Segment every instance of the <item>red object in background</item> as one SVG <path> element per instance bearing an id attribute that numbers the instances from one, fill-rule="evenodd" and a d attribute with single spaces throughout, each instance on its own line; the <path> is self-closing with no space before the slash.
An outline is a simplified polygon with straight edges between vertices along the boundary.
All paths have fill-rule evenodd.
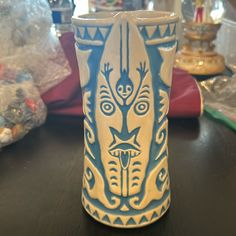
<path id="1" fill-rule="evenodd" d="M 82 95 L 79 83 L 79 73 L 74 46 L 74 37 L 73 33 L 64 33 L 60 39 L 62 46 L 71 66 L 72 72 L 66 79 L 56 86 L 50 90 L 45 93 L 42 97 L 44 101 L 48 108 L 48 114 L 66 115 L 81 116 L 83 115 L 82 106 Z M 170 100 L 169 117 L 196 117 L 200 116 L 202 107 L 202 100 L 201 96 L 200 91 L 196 82 L 193 77 L 186 72 L 179 69 L 173 69 L 173 79 L 171 92 L 170 96 Z"/>
<path id="2" fill-rule="evenodd" d="M 25 104 L 30 108 L 32 112 L 35 112 L 37 107 L 37 106 L 34 100 L 32 99 L 26 98 L 25 100 Z"/>
<path id="3" fill-rule="evenodd" d="M 83 115 L 82 106 L 82 95 L 80 86 L 79 81 L 79 71 L 76 56 L 74 45 L 75 43 L 74 34 L 70 32 L 64 34 L 60 37 L 60 41 L 63 48 L 65 54 L 69 62 L 72 72 L 68 77 L 59 84 L 48 91 L 42 95 L 43 102 L 44 101 L 48 108 L 48 114 L 75 115 Z"/>
<path id="4" fill-rule="evenodd" d="M 170 106 L 169 110 L 168 117 L 199 117 L 203 111 L 203 100 L 200 89 L 196 81 L 191 75 L 184 71 L 180 69 L 174 68 L 173 73 L 172 86 L 170 96 Z"/>
<path id="5" fill-rule="evenodd" d="M 197 23 L 202 23 L 203 21 L 203 14 L 204 8 L 202 7 L 197 7 L 195 11 L 194 21 Z"/>

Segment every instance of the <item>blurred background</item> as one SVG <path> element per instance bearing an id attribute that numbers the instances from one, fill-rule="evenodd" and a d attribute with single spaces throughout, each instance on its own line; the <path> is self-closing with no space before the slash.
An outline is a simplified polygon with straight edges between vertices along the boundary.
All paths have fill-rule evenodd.
<path id="1" fill-rule="evenodd" d="M 184 40 L 183 37 L 183 28 L 181 22 L 186 18 L 193 16 L 194 12 L 194 7 L 195 1 L 189 0 L 48 0 L 53 13 L 53 20 L 56 26 L 57 32 L 60 36 L 60 31 L 64 32 L 65 31 L 70 30 L 70 25 L 65 22 L 70 22 L 70 18 L 73 14 L 77 16 L 93 11 L 103 11 L 126 10 L 132 10 L 143 9 L 165 11 L 173 11 L 179 15 L 181 20 L 177 30 L 180 48 Z M 222 25 L 215 42 L 216 47 L 216 51 L 223 55 L 225 57 L 226 63 L 234 64 L 236 60 L 236 49 L 231 47 L 233 42 L 236 37 L 236 0 L 208 0 L 204 3 L 209 5 L 213 3 L 216 7 L 214 10 L 215 17 L 218 17 Z M 62 11 L 62 17 L 65 23 L 65 24 L 57 24 L 58 20 L 59 11 Z"/>

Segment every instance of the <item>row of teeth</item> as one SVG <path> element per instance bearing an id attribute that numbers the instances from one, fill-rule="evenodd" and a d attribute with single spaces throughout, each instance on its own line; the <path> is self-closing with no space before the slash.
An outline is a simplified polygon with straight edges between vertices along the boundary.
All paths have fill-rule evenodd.
<path id="1" fill-rule="evenodd" d="M 129 157 L 132 157 L 130 158 L 138 156 L 140 153 L 140 151 L 134 150 L 112 150 L 114 151 L 109 151 L 110 154 L 115 157 L 121 157 L 123 153 L 123 155 L 129 155 Z"/>

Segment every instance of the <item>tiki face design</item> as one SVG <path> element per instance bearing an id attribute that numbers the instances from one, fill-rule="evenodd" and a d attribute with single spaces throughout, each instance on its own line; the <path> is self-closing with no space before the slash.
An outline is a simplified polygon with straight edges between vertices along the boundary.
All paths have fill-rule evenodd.
<path id="1" fill-rule="evenodd" d="M 137 30 L 126 22 L 117 27 L 117 31 L 113 31 L 108 39 L 107 46 L 102 57 L 98 82 L 97 94 L 96 115 L 97 127 L 99 143 L 101 150 L 101 159 L 104 166 L 106 178 L 108 182 L 110 191 L 117 195 L 125 197 L 131 196 L 140 191 L 145 174 L 149 156 L 154 118 L 154 112 L 153 95 L 149 61 L 145 51 L 145 46 L 138 49 L 142 55 L 140 58 L 131 54 L 137 51 L 132 43 L 132 37 L 139 37 Z M 114 55 L 121 55 L 115 61 L 113 57 L 112 63 L 107 62 L 111 58 L 107 58 L 106 49 L 110 52 L 109 43 L 109 38 L 114 46 L 114 39 L 118 46 Z M 124 35 L 126 36 L 128 40 L 124 40 Z M 139 44 L 143 45 L 141 38 Z"/>
<path id="2" fill-rule="evenodd" d="M 123 100 L 127 100 L 132 94 L 134 88 L 133 87 L 133 83 L 131 79 L 130 79 L 127 71 L 125 70 L 124 69 L 121 73 L 121 76 L 118 81 L 116 85 L 116 89 L 117 93 L 120 97 Z"/>
<path id="3" fill-rule="evenodd" d="M 82 202 L 85 209 L 91 216 L 103 223 L 117 227 L 133 227 L 146 225 L 156 220 L 162 216 L 169 206 L 170 200 L 168 165 L 167 159 L 168 155 L 167 145 L 168 129 L 167 115 L 169 102 L 169 89 L 171 85 L 171 70 L 176 44 L 175 40 L 176 16 L 164 13 L 137 11 L 137 12 L 103 13 L 82 17 L 75 21 L 76 31 L 76 49 L 80 72 L 80 79 L 83 92 L 83 107 L 85 116 L 84 123 L 84 164 Z"/>

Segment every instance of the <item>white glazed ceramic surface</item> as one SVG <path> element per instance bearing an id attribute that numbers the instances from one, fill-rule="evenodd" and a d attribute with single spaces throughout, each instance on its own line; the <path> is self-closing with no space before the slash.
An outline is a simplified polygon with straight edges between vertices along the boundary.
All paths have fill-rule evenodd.
<path id="1" fill-rule="evenodd" d="M 143 11 L 128 12 L 96 13 L 82 16 L 78 18 L 72 18 L 75 28 L 76 50 L 80 73 L 80 80 L 83 93 L 83 105 L 85 117 L 84 124 L 84 139 L 85 145 L 82 202 L 85 209 L 94 219 L 111 226 L 125 228 L 140 227 L 152 223 L 161 217 L 169 207 L 170 201 L 170 185 L 168 169 L 168 150 L 167 146 L 168 132 L 168 125 L 167 114 L 169 107 L 169 93 L 172 77 L 172 68 L 176 46 L 175 36 L 177 17 L 174 13 Z"/>

